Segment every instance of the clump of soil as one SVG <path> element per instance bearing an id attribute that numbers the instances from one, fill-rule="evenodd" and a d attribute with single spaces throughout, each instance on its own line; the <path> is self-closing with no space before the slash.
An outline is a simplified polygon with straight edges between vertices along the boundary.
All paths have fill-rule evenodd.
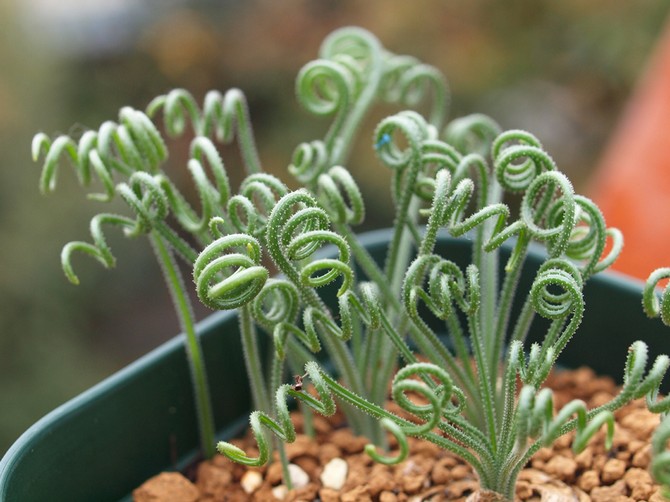
<path id="1" fill-rule="evenodd" d="M 249 469 L 219 456 L 198 466 L 195 479 L 189 480 L 180 473 L 163 473 L 149 480 L 133 493 L 135 502 L 170 502 L 305 501 L 340 502 L 451 501 L 474 502 L 488 500 L 478 489 L 477 479 L 470 467 L 451 454 L 426 441 L 410 438 L 410 457 L 395 467 L 375 463 L 362 451 L 368 440 L 355 436 L 344 426 L 342 417 L 338 415 L 330 419 L 314 416 L 316 439 L 300 433 L 295 442 L 286 446 L 295 488 L 289 491 L 282 483 L 281 467 L 277 461 L 261 469 Z M 521 473 L 517 485 L 516 498 L 520 501 L 557 502 L 630 502 L 639 501 L 660 502 L 665 500 L 648 472 L 650 460 L 650 437 L 659 422 L 659 417 L 647 411 L 644 402 L 639 400 L 616 412 L 617 423 L 612 450 L 607 451 L 604 446 L 605 431 L 600 431 L 581 454 L 575 455 L 571 449 L 573 433 L 562 437 L 551 447 L 540 450 Z M 553 374 L 546 384 L 554 390 L 557 408 L 574 398 L 583 399 L 591 408 L 612 400 L 617 390 L 611 378 L 597 378 L 589 368 Z M 253 439 L 248 436 L 234 442 L 253 456 L 255 447 Z M 296 414 L 293 418 L 298 432 L 302 431 L 302 417 Z"/>

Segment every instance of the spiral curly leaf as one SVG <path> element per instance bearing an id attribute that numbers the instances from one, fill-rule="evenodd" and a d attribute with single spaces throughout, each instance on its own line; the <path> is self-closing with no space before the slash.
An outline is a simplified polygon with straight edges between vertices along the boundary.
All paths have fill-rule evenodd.
<path id="1" fill-rule="evenodd" d="M 199 137 L 194 139 L 191 145 L 192 158 L 188 162 L 187 166 L 194 182 L 201 206 L 200 216 L 194 210 L 186 199 L 166 175 L 160 174 L 156 178 L 166 197 L 172 213 L 182 227 L 188 232 L 195 235 L 202 235 L 207 229 L 212 218 L 221 216 L 221 207 L 225 207 L 230 194 L 230 188 L 228 178 L 222 161 L 216 149 L 209 139 L 204 137 Z M 212 184 L 205 172 L 205 166 L 203 162 L 205 158 L 212 171 L 216 184 Z"/>
<path id="2" fill-rule="evenodd" d="M 394 401 L 404 410 L 427 421 L 425 423 L 402 428 L 406 434 L 416 435 L 425 433 L 437 426 L 443 416 L 454 417 L 461 413 L 465 405 L 465 396 L 462 390 L 457 387 L 447 371 L 434 364 L 421 362 L 407 365 L 400 369 L 394 378 L 391 391 Z M 419 404 L 407 396 L 409 394 L 421 396 L 421 401 L 427 401 L 429 404 Z M 437 386 L 428 385 L 413 378 L 418 376 L 426 380 L 436 381 Z"/>
<path id="3" fill-rule="evenodd" d="M 252 305 L 252 311 L 254 319 L 262 326 L 271 332 L 276 325 L 285 322 L 291 323 L 295 322 L 299 313 L 300 307 L 299 293 L 295 285 L 288 281 L 281 279 L 268 279 L 263 288 L 256 297 Z"/>
<path id="4" fill-rule="evenodd" d="M 508 358 L 507 367 L 514 375 L 518 374 L 521 382 L 537 389 L 546 379 L 551 371 L 555 362 L 555 352 L 552 346 L 545 350 L 537 343 L 532 343 L 527 358 L 525 357 L 523 343 L 518 340 L 513 340 L 508 351 Z"/>
<path id="5" fill-rule="evenodd" d="M 442 170 L 446 170 L 452 175 L 456 173 L 459 165 L 462 161 L 462 156 L 451 146 L 443 142 L 435 140 L 424 140 L 421 144 L 420 169 L 414 186 L 412 189 L 414 194 L 426 201 L 430 201 L 434 199 L 434 192 L 437 174 Z M 396 192 L 395 196 L 398 200 L 400 195 Z M 397 190 L 402 187 L 396 187 Z"/>
<path id="6" fill-rule="evenodd" d="M 167 94 L 156 97 L 147 107 L 147 114 L 152 118 L 162 107 L 164 121 L 166 129 L 171 136 L 180 136 L 185 131 L 187 122 L 191 123 L 195 136 L 215 136 L 217 140 L 225 144 L 230 144 L 237 138 L 247 174 L 262 172 L 262 170 L 256 147 L 246 98 L 242 91 L 232 88 L 223 95 L 217 91 L 209 91 L 205 96 L 202 109 L 200 109 L 192 95 L 184 89 L 176 89 Z"/>
<path id="7" fill-rule="evenodd" d="M 398 444 L 399 450 L 396 456 L 380 455 L 373 444 L 366 445 L 364 449 L 365 453 L 372 458 L 372 460 L 378 463 L 386 465 L 395 465 L 405 460 L 409 453 L 409 446 L 406 435 L 403 431 L 400 425 L 385 417 L 380 420 L 379 424 L 381 427 L 391 433 L 395 438 Z"/>
<path id="8" fill-rule="evenodd" d="M 442 136 L 447 143 L 453 145 L 461 154 L 474 153 L 483 156 L 488 155 L 496 138 L 502 133 L 501 127 L 491 118 L 485 115 L 479 114 L 473 114 L 452 120 L 443 131 Z"/>
<path id="9" fill-rule="evenodd" d="M 300 182 L 306 185 L 313 183 L 328 167 L 329 163 L 329 155 L 326 144 L 320 140 L 316 140 L 311 142 L 304 142 L 298 145 L 295 149 L 292 158 L 291 163 L 288 167 L 288 171 Z"/>
<path id="10" fill-rule="evenodd" d="M 328 170 L 328 174 L 323 174 L 318 177 L 317 192 L 317 197 L 319 201 L 328 214 L 332 222 L 356 225 L 363 222 L 365 215 L 365 209 L 363 199 L 359 188 L 354 179 L 346 169 L 340 166 L 335 166 Z"/>
<path id="11" fill-rule="evenodd" d="M 556 359 L 577 329 L 582 319 L 584 311 L 583 286 L 581 274 L 573 264 L 565 260 L 553 259 L 547 261 L 541 266 L 531 287 L 529 297 L 533 307 L 538 314 L 545 318 L 552 320 L 553 322 L 542 343 L 542 355 L 540 359 L 546 358 L 548 349 L 553 350 L 553 357 Z M 569 323 L 565 327 L 565 321 L 570 318 Z"/>
<path id="12" fill-rule="evenodd" d="M 572 185 L 566 176 L 557 171 L 550 171 L 538 175 L 530 184 L 525 192 L 520 211 L 520 217 L 529 235 L 538 240 L 546 242 L 550 256 L 555 257 L 559 256 L 565 252 L 570 242 L 576 224 L 577 214 L 577 205 Z"/>
<path id="13" fill-rule="evenodd" d="M 516 450 L 524 449 L 528 438 L 535 438 L 541 435 L 541 444 L 548 447 L 563 433 L 562 428 L 576 414 L 576 431 L 572 447 L 576 454 L 583 451 L 589 441 L 598 431 L 602 425 L 607 425 L 607 433 L 605 441 L 606 448 L 611 448 L 614 432 L 615 419 L 611 411 L 604 410 L 596 414 L 588 420 L 586 404 L 580 400 L 573 400 L 567 404 L 554 416 L 553 392 L 549 389 L 543 389 L 537 392 L 534 386 L 525 386 L 520 390 L 516 419 L 517 441 Z"/>
<path id="14" fill-rule="evenodd" d="M 376 128 L 373 141 L 375 143 L 377 156 L 386 166 L 393 169 L 402 170 L 408 166 L 412 160 L 418 163 L 421 153 L 421 146 L 423 141 L 429 138 L 429 129 L 424 119 L 417 112 L 405 111 L 384 119 Z M 403 139 L 407 146 L 401 146 Z M 396 134 L 402 135 L 402 139 L 396 136 Z"/>
<path id="15" fill-rule="evenodd" d="M 45 157 L 40 182 L 40 189 L 43 193 L 52 192 L 56 189 L 57 173 L 60 159 L 67 156 L 76 172 L 81 185 L 86 187 L 90 184 L 92 172 L 96 174 L 104 186 L 105 192 L 88 194 L 91 199 L 110 200 L 114 194 L 114 186 L 113 179 L 115 171 L 127 176 L 136 171 L 155 172 L 158 166 L 167 156 L 167 150 L 162 137 L 148 117 L 141 112 L 126 107 L 119 110 L 119 124 L 109 121 L 102 124 L 98 131 L 86 131 L 77 144 L 71 137 L 63 135 L 58 137 L 53 141 L 44 133 L 40 133 L 35 136 L 32 143 L 33 160 L 37 161 L 43 153 Z"/>
<path id="16" fill-rule="evenodd" d="M 283 321 L 275 326 L 274 331 L 275 349 L 279 358 L 284 358 L 286 340 L 289 335 L 295 335 L 311 352 L 317 352 L 321 349 L 318 333 L 347 342 L 352 336 L 355 316 L 372 330 L 380 328 L 382 312 L 377 287 L 370 283 L 362 283 L 359 287 L 362 299 L 351 289 L 347 289 L 338 299 L 340 326 L 335 322 L 332 317 L 320 309 L 309 305 L 303 312 L 303 330 L 294 323 Z M 399 350 L 406 356 L 410 350 L 403 344 Z"/>
<path id="17" fill-rule="evenodd" d="M 264 413 L 257 411 L 253 412 L 250 417 L 251 429 L 258 446 L 259 456 L 255 458 L 248 456 L 239 448 L 229 443 L 222 441 L 217 444 L 217 451 L 234 461 L 249 466 L 261 466 L 267 463 L 269 456 L 270 446 L 263 429 L 267 429 L 283 441 L 289 443 L 294 441 L 296 436 L 296 430 L 291 420 L 287 402 L 289 396 L 294 398 L 325 416 L 331 416 L 335 411 L 335 403 L 329 386 L 322 376 L 320 368 L 315 362 L 308 362 L 305 367 L 306 373 L 317 392 L 318 398 L 307 393 L 293 389 L 291 385 L 285 384 L 278 388 L 276 394 L 276 409 L 278 420 L 274 420 Z"/>
<path id="18" fill-rule="evenodd" d="M 477 269 L 473 265 L 469 265 L 465 276 L 458 265 L 437 255 L 432 254 L 419 256 L 408 268 L 403 285 L 402 294 L 404 304 L 407 311 L 417 322 L 421 321 L 417 306 L 418 299 L 423 300 L 427 307 L 440 319 L 446 319 L 454 314 L 453 305 L 457 304 L 463 312 L 473 315 L 479 308 L 480 291 Z M 428 285 L 427 290 L 422 287 L 427 277 Z"/>
<path id="19" fill-rule="evenodd" d="M 125 230 L 128 236 L 136 236 L 148 233 L 159 224 L 163 222 L 169 213 L 169 200 L 162 186 L 164 178 L 159 175 L 154 176 L 143 172 L 137 172 L 132 175 L 127 183 L 117 184 L 117 191 L 137 216 L 134 227 Z"/>
<path id="20" fill-rule="evenodd" d="M 394 55 L 386 59 L 380 85 L 380 93 L 384 101 L 391 103 L 400 103 L 411 108 L 418 106 L 428 95 L 432 95 L 429 120 L 430 124 L 437 128 L 441 128 L 448 112 L 449 100 L 449 89 L 443 74 L 433 66 L 421 63 L 415 57 Z"/>
<path id="21" fill-rule="evenodd" d="M 93 239 L 93 244 L 80 241 L 74 241 L 67 244 L 63 247 L 61 254 L 61 262 L 64 273 L 70 282 L 76 285 L 80 283 L 78 276 L 74 272 L 71 262 L 71 254 L 76 251 L 85 253 L 94 258 L 106 268 L 111 268 L 115 266 L 116 261 L 108 244 L 102 229 L 102 225 L 110 225 L 122 228 L 126 230 L 135 226 L 135 221 L 126 217 L 108 213 L 103 213 L 95 216 L 91 219 L 90 226 L 90 232 Z"/>
<path id="22" fill-rule="evenodd" d="M 290 192 L 284 183 L 274 176 L 266 173 L 258 173 L 246 177 L 240 187 L 240 193 L 232 197 L 228 203 L 227 210 L 231 223 L 238 232 L 249 234 L 264 242 L 269 215 L 279 199 Z"/>
<path id="23" fill-rule="evenodd" d="M 656 289 L 663 280 L 670 279 L 670 268 L 660 268 L 651 273 L 645 284 L 643 292 L 643 307 L 647 316 L 651 318 L 660 317 L 664 324 L 670 326 L 670 288 L 667 284 L 660 296 L 660 300 Z"/>
<path id="24" fill-rule="evenodd" d="M 621 251 L 623 244 L 621 233 L 616 229 L 607 229 L 602 212 L 590 199 L 580 195 L 575 195 L 574 199 L 578 209 L 575 227 L 565 251 L 566 256 L 571 259 L 586 262 L 581 269 L 582 275 L 586 278 L 609 267 L 616 259 Z M 603 257 L 608 235 L 612 238 L 612 247 L 607 256 Z M 562 212 L 561 204 L 556 204 L 552 210 Z"/>
<path id="25" fill-rule="evenodd" d="M 305 190 L 301 189 L 283 196 L 273 208 L 268 220 L 266 238 L 270 255 L 277 265 L 296 285 L 302 283 L 300 269 L 293 263 L 305 260 L 324 244 L 335 244 L 339 251 L 341 261 L 346 263 L 349 259 L 349 250 L 346 241 L 340 236 L 327 229 L 330 223 L 327 213 L 319 207 L 315 199 Z M 338 270 L 334 270 L 326 275 L 331 281 L 339 274 Z M 297 212 L 291 214 L 297 206 Z"/>
<path id="26" fill-rule="evenodd" d="M 511 130 L 502 133 L 494 141 L 492 145 L 492 154 L 496 176 L 500 184 L 505 190 L 515 193 L 525 191 L 537 176 L 543 172 L 556 170 L 556 165 L 549 155 L 543 150 L 541 144 L 537 138 L 531 134 L 521 130 Z"/>
<path id="27" fill-rule="evenodd" d="M 269 275 L 268 270 L 259 264 L 261 253 L 260 245 L 257 240 L 250 236 L 243 234 L 232 234 L 220 238 L 211 243 L 200 253 L 193 266 L 193 277 L 196 284 L 196 292 L 202 303 L 213 309 L 225 310 L 234 309 L 245 305 L 254 299 L 262 289 Z"/>
<path id="28" fill-rule="evenodd" d="M 629 348 L 623 378 L 623 386 L 620 394 L 616 399 L 627 402 L 631 400 L 646 397 L 648 409 L 655 413 L 667 413 L 670 409 L 670 395 L 658 401 L 657 399 L 662 381 L 670 365 L 670 358 L 666 355 L 659 355 L 655 360 L 651 368 L 645 377 L 646 366 L 648 358 L 648 347 L 643 341 L 636 341 Z"/>

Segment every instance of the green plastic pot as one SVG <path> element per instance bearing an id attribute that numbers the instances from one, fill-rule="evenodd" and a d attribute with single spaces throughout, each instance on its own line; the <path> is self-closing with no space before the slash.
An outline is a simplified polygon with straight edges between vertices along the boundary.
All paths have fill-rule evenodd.
<path id="1" fill-rule="evenodd" d="M 197 428 L 193 397 L 182 336 L 178 336 L 47 415 L 25 432 L 10 449 L 0 463 L 0 501 L 7 502 L 97 502 L 129 500 L 132 490 L 153 475 L 164 470 L 184 469 L 197 459 Z M 641 283 L 620 276 L 602 274 L 589 281 L 585 289 L 586 314 L 581 327 L 561 355 L 560 363 L 568 368 L 588 364 L 598 373 L 621 379 L 628 346 L 635 340 L 642 339 L 651 347 L 651 355 L 668 351 L 669 332 L 659 321 L 647 319 L 641 309 Z M 214 401 L 215 420 L 221 437 L 229 438 L 242 431 L 246 424 L 250 405 L 236 317 L 233 313 L 216 313 L 198 325 L 205 354 Z M 452 239 L 445 234 L 439 239 L 437 252 L 461 264 L 468 263 L 471 243 L 466 239 Z M 381 262 L 391 234 L 387 229 L 361 235 L 360 239 L 370 252 Z M 528 289 L 542 256 L 541 251 L 532 250 L 520 286 L 520 292 Z M 535 326 L 535 337 L 541 331 L 541 326 Z"/>

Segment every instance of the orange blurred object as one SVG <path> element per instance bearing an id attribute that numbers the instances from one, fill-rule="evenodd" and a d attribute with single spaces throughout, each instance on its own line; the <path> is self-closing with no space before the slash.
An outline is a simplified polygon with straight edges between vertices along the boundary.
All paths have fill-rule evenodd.
<path id="1" fill-rule="evenodd" d="M 619 228 L 624 233 L 624 249 L 612 269 L 643 279 L 660 266 L 670 266 L 670 25 L 668 23 L 644 74 L 627 106 L 623 116 L 612 137 L 595 176 L 590 196 L 603 211 L 607 225 Z"/>

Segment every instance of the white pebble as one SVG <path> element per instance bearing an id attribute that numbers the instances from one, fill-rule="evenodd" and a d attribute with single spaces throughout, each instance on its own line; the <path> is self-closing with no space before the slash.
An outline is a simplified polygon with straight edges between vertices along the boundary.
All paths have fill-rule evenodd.
<path id="1" fill-rule="evenodd" d="M 295 464 L 289 464 L 288 467 L 289 473 L 291 480 L 292 488 L 297 489 L 302 488 L 308 484 L 310 480 L 308 474 L 301 468 Z"/>
<path id="2" fill-rule="evenodd" d="M 325 466 L 320 478 L 324 487 L 336 490 L 340 490 L 345 483 L 348 471 L 348 465 L 346 461 L 340 458 L 332 458 Z"/>
<path id="3" fill-rule="evenodd" d="M 260 487 L 263 481 L 263 478 L 260 472 L 256 471 L 248 471 L 241 477 L 240 483 L 245 493 L 250 494 Z"/>
<path id="4" fill-rule="evenodd" d="M 279 500 L 283 500 L 286 496 L 288 492 L 288 490 L 285 485 L 281 484 L 272 489 L 271 492 L 274 498 Z"/>

